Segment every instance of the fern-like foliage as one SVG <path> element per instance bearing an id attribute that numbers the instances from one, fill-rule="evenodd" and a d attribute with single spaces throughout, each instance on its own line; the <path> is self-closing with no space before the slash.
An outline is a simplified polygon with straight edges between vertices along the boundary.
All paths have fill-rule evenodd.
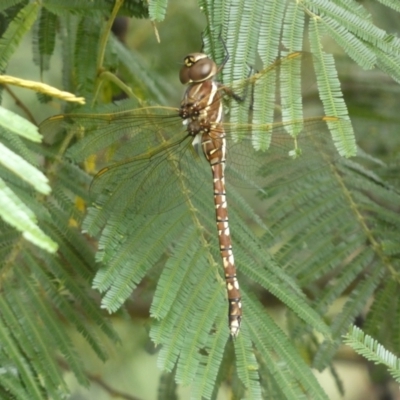
<path id="1" fill-rule="evenodd" d="M 160 381 L 159 398 L 174 398 L 177 385 L 191 385 L 191 398 L 216 398 L 219 386 L 227 382 L 236 398 L 328 399 L 310 368 L 327 368 L 349 327 L 360 313 L 365 313 L 365 331 L 393 352 L 399 352 L 400 307 L 398 303 L 400 220 L 398 179 L 387 178 L 399 172 L 399 165 L 390 153 L 386 163 L 358 150 L 333 57 L 324 50 L 323 41 L 330 36 L 361 68 L 379 67 L 396 81 L 400 80 L 399 39 L 374 25 L 368 12 L 358 2 L 334 0 L 198 2 L 207 19 L 203 48 L 219 65 L 226 61 L 217 78 L 244 100 L 226 99 L 226 127 L 230 140 L 226 170 L 231 233 L 243 300 L 243 325 L 235 341 L 229 337 L 225 286 L 218 246 L 209 166 L 188 140 L 177 109 L 167 105 L 168 82 L 153 74 L 134 51 L 130 51 L 109 34 L 110 15 L 150 16 L 155 22 L 164 18 L 167 1 L 135 2 L 47 0 L 43 2 L 8 1 L 0 9 L 7 23 L 0 39 L 0 69 L 4 71 L 25 34 L 32 28 L 33 58 L 42 73 L 51 65 L 57 39 L 61 48 L 63 89 L 85 97 L 88 105 L 77 110 L 67 105 L 64 115 L 49 119 L 40 126 L 41 137 L 26 124 L 3 123 L 0 132 L 0 215 L 2 219 L 0 235 L 1 284 L 0 313 L 1 360 L 0 393 L 16 399 L 62 398 L 69 392 L 58 366 L 67 364 L 83 386 L 89 382 L 67 327 L 80 333 L 101 360 L 107 356 L 97 332 L 118 341 L 101 307 L 113 314 L 135 293 L 152 296 L 150 338 L 159 347 L 158 362 L 165 372 Z M 385 363 L 398 379 L 398 364 L 355 330 L 346 338 L 369 359 Z M 313 69 L 323 117 L 311 118 L 302 101 L 304 70 Z M 268 291 L 287 309 L 284 330 L 267 312 L 263 298 Z M 111 168 L 105 180 L 91 178 L 98 169 L 114 162 L 126 168 Z M 111 104 L 125 86 L 132 100 Z M 343 298 L 343 308 L 331 318 L 327 316 L 332 305 Z M 101 302 L 95 302 L 91 287 L 102 294 Z M 382 324 L 382 314 L 390 310 L 392 318 Z M 307 363 L 298 349 L 308 350 Z M 380 1 L 397 11 L 394 2 Z"/>
<path id="2" fill-rule="evenodd" d="M 3 74 L 9 61 L 24 35 L 29 31 L 37 16 L 39 9 L 38 3 L 31 3 L 22 8 L 14 18 L 8 25 L 0 40 L 0 70 Z"/>
<path id="3" fill-rule="evenodd" d="M 39 65 L 41 71 L 48 70 L 50 66 L 49 62 L 50 58 L 53 54 L 55 47 L 57 20 L 57 16 L 51 12 L 46 8 L 41 8 L 40 17 L 36 21 L 34 35 L 33 37 L 34 51 L 33 50 L 35 64 Z"/>
<path id="4" fill-rule="evenodd" d="M 31 163 L 35 163 L 33 155 L 21 140 L 21 136 L 29 140 L 36 142 L 41 140 L 36 127 L 29 122 L 15 114 L 1 107 L 0 106 L 1 124 L 1 131 L 2 143 L 0 143 L 1 164 L 4 169 L 5 179 L 1 179 L 1 188 L 2 192 L 1 201 L 1 217 L 11 225 L 22 233 L 27 240 L 50 252 L 54 252 L 57 247 L 56 243 L 49 238 L 36 224 L 35 216 L 33 210 L 23 202 L 12 187 L 5 182 L 7 178 L 14 183 L 24 184 L 29 184 L 38 192 L 44 194 L 49 194 L 50 188 L 47 178 Z"/>
<path id="5" fill-rule="evenodd" d="M 397 382 L 400 383 L 400 359 L 392 353 L 370 336 L 365 334 L 360 328 L 353 326 L 351 330 L 344 337 L 344 342 L 356 351 L 360 355 L 376 364 L 382 364 L 387 367 L 388 371 Z"/>

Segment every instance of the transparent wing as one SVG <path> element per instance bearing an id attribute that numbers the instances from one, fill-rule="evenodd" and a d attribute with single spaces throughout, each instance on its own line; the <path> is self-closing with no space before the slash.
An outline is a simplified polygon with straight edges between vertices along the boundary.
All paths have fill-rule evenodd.
<path id="1" fill-rule="evenodd" d="M 98 206 L 109 210 L 118 209 L 122 212 L 131 212 L 145 214 L 153 214 L 165 212 L 185 202 L 207 182 L 211 186 L 210 168 L 201 152 L 197 153 L 192 145 L 193 138 L 187 134 L 177 109 L 161 107 L 149 107 L 108 114 L 81 114 L 57 116 L 46 121 L 41 127 L 42 134 L 64 127 L 82 137 L 68 152 L 74 160 L 83 161 L 95 153 L 101 153 L 96 164 L 103 163 L 107 165 L 95 177 L 90 189 L 91 196 Z M 308 173 L 327 166 L 339 157 L 330 135 L 328 125 L 347 123 L 340 120 L 327 117 L 318 117 L 306 120 L 283 123 L 261 124 L 246 124 L 224 123 L 228 143 L 226 171 L 228 183 L 241 187 L 269 188 L 295 180 Z M 300 133 L 295 138 L 286 132 L 295 130 Z M 255 144 L 260 150 L 254 150 Z M 253 135 L 256 130 L 258 136 Z"/>
<path id="2" fill-rule="evenodd" d="M 197 153 L 192 145 L 193 138 L 186 131 L 177 109 L 164 107 L 147 107 L 120 112 L 104 114 L 78 114 L 62 115 L 51 118 L 41 125 L 40 130 L 44 135 L 59 130 L 66 130 L 80 137 L 79 141 L 69 149 L 68 155 L 76 161 L 87 161 L 95 152 L 97 156 L 95 165 L 107 165 L 96 174 L 90 188 L 90 196 L 98 206 L 108 210 L 117 209 L 121 212 L 131 212 L 145 214 L 152 214 L 165 212 L 183 203 L 204 184 L 205 177 L 211 177 L 207 163 L 201 153 Z"/>
<path id="3" fill-rule="evenodd" d="M 182 121 L 179 117 L 177 108 L 161 107 L 146 107 L 101 114 L 64 114 L 51 117 L 41 124 L 40 131 L 45 137 L 59 132 L 71 134 L 77 138 L 77 143 L 68 150 L 68 156 L 76 161 L 82 161 L 93 154 L 97 154 L 102 151 L 107 150 L 104 155 L 106 164 L 112 161 L 119 161 L 125 158 L 136 156 L 153 149 L 161 144 L 172 140 L 181 138 L 186 135 Z M 123 149 L 126 149 L 126 154 L 123 154 Z M 113 153 L 114 149 L 119 151 Z M 117 157 L 123 157 L 118 160 Z"/>
<path id="4" fill-rule="evenodd" d="M 240 187 L 250 187 L 269 188 L 292 182 L 322 168 L 326 168 L 341 158 L 332 139 L 330 129 L 332 124 L 343 125 L 349 122 L 325 117 L 317 117 L 295 122 L 280 123 L 259 125 L 256 128 L 259 135 L 264 135 L 259 140 L 264 143 L 260 150 L 254 150 L 254 138 L 250 133 L 256 126 L 225 124 L 228 140 L 226 176 L 229 183 Z M 292 129 L 292 125 L 297 125 L 294 129 L 299 133 L 295 138 L 287 132 L 288 128 Z"/>
<path id="5" fill-rule="evenodd" d="M 276 59 L 275 61 L 259 71 L 254 71 L 252 66 L 249 66 L 249 76 L 244 79 L 240 79 L 229 84 L 221 84 L 219 90 L 226 93 L 230 96 L 242 98 L 249 96 L 251 98 L 253 95 L 252 90 L 252 86 L 260 82 L 264 85 L 276 85 L 276 80 L 281 70 L 286 67 L 295 65 L 300 68 L 301 63 L 305 61 L 311 62 L 312 58 L 311 53 L 300 51 L 291 53 L 283 57 Z"/>
<path id="6" fill-rule="evenodd" d="M 95 200 L 97 204 L 108 209 L 116 209 L 123 213 L 132 212 L 146 215 L 166 212 L 180 204 L 186 203 L 193 194 L 198 192 L 206 176 L 205 171 L 207 164 L 194 152 L 191 136 L 185 136 L 184 140 L 161 146 L 154 151 L 149 152 L 103 169 L 95 177 L 90 189 L 91 195 Z"/>

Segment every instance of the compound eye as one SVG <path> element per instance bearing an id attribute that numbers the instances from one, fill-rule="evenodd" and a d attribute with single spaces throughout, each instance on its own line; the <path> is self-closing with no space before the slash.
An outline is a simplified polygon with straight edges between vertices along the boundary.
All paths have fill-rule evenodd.
<path id="1" fill-rule="evenodd" d="M 213 74 L 215 63 L 211 60 L 209 58 L 205 58 L 198 61 L 190 68 L 190 74 L 189 74 L 191 81 L 195 82 L 199 82 L 203 81 L 212 77 L 215 73 Z"/>
<path id="2" fill-rule="evenodd" d="M 182 84 L 185 84 L 193 82 L 196 83 L 202 82 L 213 77 L 217 72 L 217 68 L 216 64 L 203 53 L 193 53 L 184 58 L 184 65 L 180 71 L 180 80 Z"/>

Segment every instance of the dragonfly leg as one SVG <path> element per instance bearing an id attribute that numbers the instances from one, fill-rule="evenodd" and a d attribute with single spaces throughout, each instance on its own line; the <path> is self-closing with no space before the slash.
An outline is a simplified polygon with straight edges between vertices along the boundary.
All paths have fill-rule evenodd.
<path id="1" fill-rule="evenodd" d="M 249 87 L 251 85 L 251 94 L 250 109 L 251 111 L 253 107 L 254 95 L 254 84 L 250 84 L 246 86 L 245 86 L 243 94 L 241 95 L 238 94 L 233 91 L 232 88 L 226 87 L 228 86 L 221 85 L 222 89 L 226 96 L 233 98 L 233 99 L 239 103 L 243 103 L 246 100 Z M 248 81 L 250 78 L 253 74 L 254 68 L 250 66 L 249 67 L 249 73 L 247 77 Z"/>

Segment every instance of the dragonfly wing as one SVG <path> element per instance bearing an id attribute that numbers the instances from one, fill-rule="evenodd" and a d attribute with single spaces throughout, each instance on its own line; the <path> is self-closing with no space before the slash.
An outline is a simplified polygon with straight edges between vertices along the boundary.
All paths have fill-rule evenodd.
<path id="1" fill-rule="evenodd" d="M 250 137 L 253 126 L 236 126 L 227 124 L 229 142 L 227 154 L 227 179 L 229 183 L 241 187 L 256 187 L 262 189 L 274 187 L 290 183 L 310 174 L 325 168 L 341 159 L 336 149 L 330 134 L 325 117 L 318 117 L 294 123 L 301 126 L 301 130 L 296 138 L 286 132 L 288 123 L 280 123 L 256 126 L 258 133 L 266 136 L 261 140 L 267 143 L 266 150 L 254 150 L 254 139 Z M 234 138 L 229 134 L 234 131 Z"/>
<path id="2" fill-rule="evenodd" d="M 192 156 L 192 138 L 188 136 L 183 140 L 160 147 L 156 152 L 150 152 L 142 154 L 127 161 L 123 161 L 105 168 L 99 172 L 94 179 L 90 189 L 91 196 L 98 205 L 112 211 L 118 210 L 118 213 L 132 213 L 148 215 L 166 212 L 181 204 L 186 203 L 191 196 L 196 193 L 203 184 L 204 176 L 203 170 L 206 165 Z"/>
<path id="3" fill-rule="evenodd" d="M 113 210 L 146 214 L 155 214 L 165 212 L 184 202 L 201 187 L 204 177 L 201 171 L 203 163 L 193 156 L 192 138 L 188 135 L 176 108 L 154 106 L 101 114 L 68 114 L 52 117 L 41 124 L 40 131 L 46 135 L 67 131 L 74 134 L 79 139 L 68 151 L 68 156 L 78 162 L 85 161 L 87 165 L 93 164 L 93 170 L 106 165 L 94 178 L 90 190 L 91 199 L 97 206 L 102 208 L 106 219 Z M 93 154 L 97 154 L 93 162 L 89 164 L 88 160 L 93 160 Z"/>
<path id="4" fill-rule="evenodd" d="M 40 132 L 46 136 L 59 132 L 67 132 L 74 135 L 78 140 L 68 151 L 68 156 L 76 161 L 82 161 L 92 155 L 106 150 L 109 158 L 104 161 L 110 163 L 117 161 L 116 156 L 125 157 L 133 157 L 158 146 L 162 143 L 181 133 L 181 137 L 185 136 L 182 120 L 178 115 L 178 109 L 166 107 L 145 107 L 116 112 L 100 114 L 66 114 L 58 115 L 49 118 L 40 125 Z M 121 149 L 127 149 L 124 155 Z"/>
<path id="5" fill-rule="evenodd" d="M 311 53 L 303 52 L 294 52 L 282 57 L 276 59 L 273 63 L 269 64 L 259 71 L 250 68 L 249 75 L 244 79 L 235 80 L 229 85 L 225 85 L 221 84 L 220 90 L 224 92 L 229 96 L 233 96 L 239 100 L 248 95 L 253 97 L 252 86 L 259 84 L 261 81 L 264 86 L 265 81 L 275 84 L 275 81 L 281 70 L 285 67 L 295 65 L 299 65 L 306 60 L 311 60 Z"/>

